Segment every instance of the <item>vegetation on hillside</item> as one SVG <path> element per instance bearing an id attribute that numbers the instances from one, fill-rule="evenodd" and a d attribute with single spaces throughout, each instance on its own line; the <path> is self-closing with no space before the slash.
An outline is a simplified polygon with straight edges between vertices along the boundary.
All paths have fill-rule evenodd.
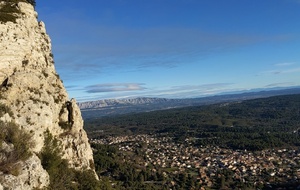
<path id="1" fill-rule="evenodd" d="M 150 134 L 157 133 L 175 137 L 179 143 L 187 138 L 194 138 L 195 145 L 204 145 L 208 144 L 228 148 L 236 149 L 259 150 L 270 148 L 288 146 L 300 146 L 300 137 L 299 133 L 300 127 L 300 95 L 287 95 L 285 96 L 278 96 L 269 98 L 250 100 L 237 103 L 219 104 L 207 106 L 193 107 L 167 110 L 144 113 L 102 118 L 85 121 L 85 127 L 91 138 L 101 137 L 107 135 L 113 135 Z"/>
<path id="2" fill-rule="evenodd" d="M 275 189 L 295 189 L 300 185 L 296 172 L 299 166 L 293 166 L 292 170 L 276 177 L 272 176 L 272 169 L 263 169 L 259 175 L 249 175 L 245 176 L 231 168 L 220 166 L 218 169 L 214 167 L 208 167 L 204 164 L 198 169 L 192 168 L 184 169 L 182 168 L 178 170 L 178 167 L 174 166 L 170 167 L 160 167 L 156 165 L 141 165 L 141 162 L 145 161 L 145 155 L 137 153 L 137 150 L 125 152 L 119 149 L 119 145 L 96 144 L 92 144 L 94 151 L 94 157 L 96 170 L 101 179 L 102 189 L 124 190 L 129 189 L 136 190 L 140 189 L 151 190 L 175 189 L 182 190 L 189 189 L 189 190 L 205 188 L 206 189 L 260 189 L 266 190 Z M 283 169 L 285 166 L 281 165 L 277 165 L 279 169 Z M 198 162 L 201 163 L 207 163 L 204 159 Z M 254 154 L 260 155 L 261 151 L 257 151 Z M 224 156 L 224 152 L 217 156 Z M 207 181 L 213 182 L 209 186 Z M 276 160 L 271 161 L 276 164 Z M 239 177 L 237 177 L 236 173 L 239 173 Z M 161 154 L 166 153 L 162 151 Z M 242 176 L 244 178 L 238 178 Z"/>
<path id="3" fill-rule="evenodd" d="M 32 148 L 33 144 L 31 139 L 31 135 L 25 132 L 19 128 L 19 126 L 12 122 L 6 122 L 0 121 L 0 171 L 7 174 L 18 175 L 19 171 L 20 161 L 24 161 L 31 156 L 30 148 Z M 6 106 L 0 104 L 0 118 L 5 114 L 12 116 L 10 109 Z"/>
<path id="4" fill-rule="evenodd" d="M 168 185 L 167 181 L 176 181 L 177 185 L 174 187 L 177 189 L 199 189 L 200 187 L 195 176 L 192 176 L 186 173 L 179 173 L 176 175 L 174 175 L 172 179 L 166 177 L 165 170 L 162 168 L 155 168 L 151 166 L 147 167 L 143 167 L 138 165 L 133 159 L 124 159 L 122 153 L 115 146 L 96 144 L 92 144 L 93 149 L 95 150 L 94 155 L 95 165 L 97 173 L 101 177 L 102 189 L 113 189 L 124 190 L 128 189 L 135 190 L 143 189 L 146 190 L 155 189 L 166 190 L 172 188 Z M 136 160 L 141 159 L 142 155 L 132 155 Z"/>
<path id="5" fill-rule="evenodd" d="M 78 171 L 69 167 L 67 160 L 62 159 L 61 154 L 61 147 L 59 141 L 54 138 L 49 132 L 46 132 L 45 137 L 45 144 L 42 151 L 39 156 L 41 160 L 43 168 L 46 169 L 50 177 L 50 186 L 46 189 L 53 190 L 98 190 L 102 189 L 101 184 L 96 178 L 94 172 L 90 170 L 86 170 Z M 0 172 L 13 175 L 18 176 L 21 168 L 22 161 L 26 161 L 32 154 L 30 149 L 33 147 L 32 136 L 24 131 L 16 124 L 12 122 L 4 122 L 0 120 Z M 7 114 L 11 117 L 13 117 L 11 110 L 7 106 L 0 104 L 0 118 Z"/>
<path id="6" fill-rule="evenodd" d="M 52 136 L 50 132 L 46 132 L 45 137 L 45 144 L 43 149 L 40 154 L 40 158 L 44 169 L 46 169 L 50 177 L 50 186 L 46 189 L 53 190 L 100 190 L 101 185 L 95 176 L 93 171 L 89 170 L 78 171 L 69 167 L 67 161 L 61 157 L 61 149 L 59 141 Z"/>
<path id="7" fill-rule="evenodd" d="M 163 138 L 168 136 L 175 140 L 175 144 L 181 144 L 188 143 L 196 149 L 203 147 L 222 147 L 227 150 L 233 149 L 237 152 L 252 152 L 259 155 L 262 149 L 274 150 L 275 153 L 279 148 L 288 147 L 297 150 L 300 144 L 300 95 L 287 95 L 261 99 L 251 100 L 235 103 L 231 103 L 217 104 L 208 106 L 192 107 L 119 116 L 87 120 L 85 122 L 85 127 L 89 134 L 90 138 L 102 139 L 111 136 L 120 136 L 144 134 L 150 134 Z M 97 174 L 101 177 L 103 189 L 178 189 L 198 189 L 203 185 L 199 181 L 197 171 L 189 170 L 177 173 L 172 170 L 175 168 L 161 168 L 151 164 L 146 166 L 140 164 L 146 159 L 144 154 L 140 152 L 138 148 L 132 151 L 121 151 L 117 145 L 99 144 L 92 144 L 94 152 L 95 167 Z M 233 180 L 235 173 L 230 169 L 223 168 L 214 172 L 212 189 L 233 189 L 237 188 L 246 189 L 271 189 L 284 187 L 285 188 L 294 189 L 298 186 L 298 182 L 293 180 L 282 183 L 270 175 L 270 171 L 263 171 L 259 177 L 265 180 L 266 183 L 255 184 L 251 183 L 252 179 L 245 178 L 246 181 Z M 143 142 L 136 142 L 141 145 L 141 151 Z M 128 144 L 119 143 L 124 147 Z M 277 164 L 274 159 L 272 164 Z M 293 173 L 286 174 L 293 176 Z M 168 174 L 164 176 L 164 171 Z"/>

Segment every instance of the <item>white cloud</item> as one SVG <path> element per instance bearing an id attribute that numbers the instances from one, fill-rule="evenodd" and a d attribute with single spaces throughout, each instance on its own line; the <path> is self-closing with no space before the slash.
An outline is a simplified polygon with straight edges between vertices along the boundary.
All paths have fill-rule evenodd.
<path id="1" fill-rule="evenodd" d="M 191 98 L 204 96 L 217 94 L 228 90 L 229 86 L 233 85 L 233 83 L 210 83 L 212 84 L 193 85 L 189 85 L 175 86 L 165 89 L 159 90 L 161 89 L 155 89 L 151 91 L 153 97 L 160 97 L 179 98 L 183 98 L 181 97 L 187 98 Z"/>
<path id="2" fill-rule="evenodd" d="M 192 98 L 212 95 L 217 94 L 222 92 L 233 91 L 229 86 L 234 84 L 230 83 L 217 83 L 197 85 L 190 85 L 174 86 L 169 88 L 163 89 L 151 89 L 145 88 L 143 83 L 113 83 L 109 84 L 101 84 L 93 85 L 85 87 L 85 91 L 91 94 L 96 94 L 94 95 L 89 95 L 80 97 L 78 101 L 84 101 L 93 99 L 94 100 L 101 99 L 114 98 L 118 99 L 123 98 L 146 97 L 151 97 L 174 98 Z M 134 93 L 131 92 L 134 91 Z"/>
<path id="3" fill-rule="evenodd" d="M 300 67 L 296 68 L 295 68 L 282 71 L 282 73 L 296 73 L 300 72 Z"/>
<path id="4" fill-rule="evenodd" d="M 300 66 L 299 68 L 295 68 L 282 70 L 277 70 L 267 71 L 266 73 L 277 75 L 279 74 L 283 74 L 296 73 L 300 72 Z"/>
<path id="5" fill-rule="evenodd" d="M 107 84 L 100 84 L 92 85 L 88 86 L 85 88 L 87 93 L 95 93 L 112 92 L 129 91 L 138 91 L 145 90 L 146 88 L 142 86 L 146 84 L 140 83 L 109 83 Z"/>
<path id="6" fill-rule="evenodd" d="M 268 88 L 277 87 L 281 87 L 292 86 L 296 84 L 292 82 L 283 82 L 281 83 L 275 83 L 269 84 L 264 87 Z"/>
<path id="7" fill-rule="evenodd" d="M 277 67 L 284 67 L 291 66 L 295 64 L 295 62 L 283 62 L 285 63 L 280 63 L 274 65 Z"/>
<path id="8" fill-rule="evenodd" d="M 283 63 L 278 63 L 273 65 L 274 69 L 273 70 L 265 71 L 260 74 L 256 75 L 258 76 L 263 75 L 270 75 L 270 74 L 274 75 L 285 74 L 292 73 L 296 73 L 300 72 L 300 67 L 295 67 L 297 66 L 296 62 L 281 62 Z"/>

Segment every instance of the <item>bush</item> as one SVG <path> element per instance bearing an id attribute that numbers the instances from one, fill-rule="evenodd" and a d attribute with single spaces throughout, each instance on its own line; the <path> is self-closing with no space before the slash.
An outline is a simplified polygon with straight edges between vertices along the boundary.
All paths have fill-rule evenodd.
<path id="1" fill-rule="evenodd" d="M 0 21 L 4 22 L 5 23 L 11 21 L 9 22 L 14 22 L 15 24 L 17 17 L 18 19 L 18 14 L 20 13 L 19 9 L 16 7 L 18 6 L 13 3 L 15 2 L 9 2 L 11 1 L 7 2 L 2 8 L 1 6 L 0 13 Z"/>
<path id="2" fill-rule="evenodd" d="M 10 108 L 2 104 L 0 104 L 0 117 L 1 117 L 5 114 L 7 113 L 11 116 L 13 116 L 13 114 Z"/>
<path id="3" fill-rule="evenodd" d="M 59 142 L 53 137 L 48 130 L 45 135 L 45 142 L 44 147 L 40 155 L 40 157 L 43 166 L 47 171 L 50 177 L 50 184 L 48 189 L 52 190 L 98 190 L 100 186 L 99 181 L 95 177 L 93 171 L 89 170 L 79 171 L 68 167 L 67 161 L 61 158 L 61 148 Z"/>
<path id="4" fill-rule="evenodd" d="M 82 171 L 75 171 L 75 172 L 76 181 L 78 182 L 77 189 L 80 190 L 100 190 L 100 185 L 99 181 L 95 178 L 95 175 L 93 171 L 89 170 L 86 170 Z"/>
<path id="5" fill-rule="evenodd" d="M 0 136 L 0 143 L 1 147 L 0 152 L 1 156 L 0 165 L 0 171 L 1 171 L 8 174 L 18 175 L 19 165 L 19 161 L 24 161 L 28 159 L 31 155 L 30 147 L 31 148 L 33 147 L 33 143 L 31 139 L 31 135 L 28 134 L 22 130 L 15 124 L 11 122 L 7 123 L 0 121 L 0 127 L 1 131 Z M 10 144 L 14 145 L 13 146 L 13 150 L 8 150 L 1 146 L 4 142 L 9 145 Z"/>
<path id="6" fill-rule="evenodd" d="M 70 130 L 72 128 L 72 124 L 67 121 L 60 121 L 59 124 L 60 127 L 65 130 Z"/>

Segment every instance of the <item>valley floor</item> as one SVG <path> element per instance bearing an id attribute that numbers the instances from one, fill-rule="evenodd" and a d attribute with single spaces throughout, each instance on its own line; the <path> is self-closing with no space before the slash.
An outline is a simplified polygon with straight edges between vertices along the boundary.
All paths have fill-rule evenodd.
<path id="1" fill-rule="evenodd" d="M 136 168 L 150 168 L 154 172 L 159 170 L 164 176 L 163 181 L 156 181 L 162 183 L 166 186 L 176 189 L 182 186 L 181 182 L 178 183 L 175 176 L 182 174 L 193 179 L 194 187 L 190 187 L 191 190 L 197 187 L 208 188 L 231 188 L 244 188 L 242 187 L 265 189 L 275 189 L 281 187 L 285 189 L 293 188 L 300 183 L 300 153 L 298 149 L 273 149 L 258 151 L 236 150 L 226 149 L 215 146 L 197 146 L 193 145 L 193 139 L 187 139 L 182 143 L 176 143 L 172 137 L 152 135 L 134 135 L 130 136 L 108 137 L 101 139 L 93 139 L 92 143 L 116 146 L 123 160 L 127 162 L 132 162 Z"/>

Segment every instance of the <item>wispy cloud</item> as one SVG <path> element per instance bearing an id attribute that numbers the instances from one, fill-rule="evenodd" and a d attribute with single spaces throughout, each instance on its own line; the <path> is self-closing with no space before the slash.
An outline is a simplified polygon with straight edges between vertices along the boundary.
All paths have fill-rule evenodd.
<path id="1" fill-rule="evenodd" d="M 84 89 L 85 91 L 89 91 L 89 95 L 79 97 L 78 101 L 94 100 L 115 98 L 116 99 L 124 98 L 147 97 L 152 97 L 175 98 L 192 98 L 212 95 L 217 94 L 224 92 L 228 92 L 237 89 L 232 89 L 231 86 L 234 83 L 218 83 L 195 85 L 189 85 L 175 86 L 163 89 L 159 89 L 155 88 L 149 89 L 145 87 L 143 83 L 115 83 L 113 84 L 101 84 L 89 86 Z M 134 91 L 134 93 L 131 92 Z"/>
<path id="2" fill-rule="evenodd" d="M 227 34 L 202 30 L 198 28 L 170 27 L 135 28 L 123 27 L 115 27 L 99 25 L 78 19 L 66 18 L 57 15 L 57 21 L 54 25 L 50 27 L 54 44 L 55 58 L 58 70 L 68 70 L 70 77 L 75 75 L 80 77 L 80 73 L 95 74 L 99 75 L 105 73 L 107 69 L 113 69 L 116 71 L 124 70 L 129 71 L 153 67 L 173 68 L 181 64 L 187 64 L 196 59 L 202 58 L 213 53 L 220 52 L 229 51 L 235 48 L 260 43 L 286 41 L 292 38 L 291 36 L 266 36 L 254 34 Z M 71 42 L 66 39 L 66 35 L 70 39 L 78 39 Z M 63 29 L 68 28 L 68 31 Z"/>
<path id="3" fill-rule="evenodd" d="M 277 87 L 281 87 L 292 86 L 296 84 L 292 82 L 284 82 L 282 83 L 275 83 L 269 84 L 264 87 L 268 88 Z"/>
<path id="4" fill-rule="evenodd" d="M 300 72 L 300 67 L 296 68 L 294 68 L 281 71 L 281 73 L 296 73 Z"/>
<path id="5" fill-rule="evenodd" d="M 295 62 L 286 62 L 282 63 L 278 63 L 274 65 L 277 67 L 284 67 L 291 66 L 295 64 Z"/>
<path id="6" fill-rule="evenodd" d="M 271 74 L 276 75 L 283 74 L 296 73 L 300 72 L 300 67 L 296 68 L 294 68 L 282 70 L 272 70 L 264 72 L 264 74 Z"/>
<path id="7" fill-rule="evenodd" d="M 211 83 L 211 84 L 191 85 L 187 85 L 175 86 L 165 89 L 159 90 L 161 89 L 153 89 L 151 92 L 157 97 L 169 97 L 173 98 L 186 97 L 184 98 L 198 97 L 216 94 L 222 92 L 227 91 L 233 83 Z"/>
<path id="8" fill-rule="evenodd" d="M 273 69 L 271 70 L 266 71 L 262 72 L 256 76 L 265 75 L 278 75 L 283 74 L 296 73 L 300 72 L 300 68 L 297 64 L 296 62 L 283 62 L 281 63 L 277 63 L 273 65 Z"/>
<path id="9" fill-rule="evenodd" d="M 234 83 L 213 83 L 209 84 L 193 85 L 174 86 L 171 88 L 174 90 L 198 90 L 207 91 L 223 88 L 233 84 Z"/>
<path id="10" fill-rule="evenodd" d="M 145 90 L 146 88 L 142 86 L 146 85 L 142 83 L 110 83 L 108 84 L 99 84 L 88 86 L 85 88 L 87 93 L 95 93 L 112 92 L 129 91 L 138 91 Z"/>
<path id="11" fill-rule="evenodd" d="M 285 41 L 288 40 L 280 36 L 273 36 L 241 35 L 227 35 L 205 31 L 194 28 L 155 28 L 133 29 L 123 27 L 102 27 L 91 25 L 83 26 L 87 23 L 80 23 L 76 24 L 81 28 L 73 28 L 72 38 L 77 38 L 80 36 L 85 36 L 84 42 L 77 40 L 78 44 L 65 42 L 55 46 L 58 51 L 64 53 L 71 53 L 76 56 L 79 55 L 86 55 L 99 58 L 108 57 L 120 57 L 129 56 L 142 57 L 150 55 L 164 55 L 199 54 L 201 55 L 217 51 L 223 51 L 229 48 L 237 47 L 257 43 L 269 41 Z M 79 52 L 82 54 L 74 54 L 72 53 Z M 77 27 L 73 25 L 69 27 Z"/>
<path id="12" fill-rule="evenodd" d="M 65 86 L 65 88 L 70 89 L 74 89 L 79 87 L 76 85 L 67 85 L 69 86 Z"/>

